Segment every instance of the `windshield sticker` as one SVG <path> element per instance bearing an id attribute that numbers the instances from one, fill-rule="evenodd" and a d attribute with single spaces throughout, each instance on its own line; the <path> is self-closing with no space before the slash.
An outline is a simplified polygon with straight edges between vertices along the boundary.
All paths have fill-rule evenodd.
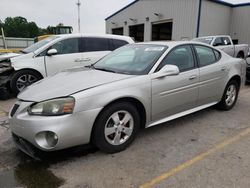
<path id="1" fill-rule="evenodd" d="M 164 47 L 148 47 L 150 48 L 146 48 L 145 51 L 148 52 L 156 51 L 160 51 L 164 50 Z"/>

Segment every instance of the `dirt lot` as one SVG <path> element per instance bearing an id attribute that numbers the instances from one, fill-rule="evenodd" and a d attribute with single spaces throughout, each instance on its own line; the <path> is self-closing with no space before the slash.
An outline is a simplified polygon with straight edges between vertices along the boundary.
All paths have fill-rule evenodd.
<path id="1" fill-rule="evenodd" d="M 139 187 L 143 188 L 150 187 L 192 187 L 199 188 L 210 187 L 231 188 L 240 187 L 246 188 L 250 187 L 250 87 L 248 86 L 241 91 L 238 102 L 234 109 L 228 112 L 224 112 L 211 108 L 202 111 L 146 130 L 141 131 L 134 143 L 125 151 L 117 154 L 109 155 L 101 152 L 94 148 L 88 147 L 83 147 L 66 150 L 52 154 L 41 162 L 34 161 L 16 149 L 11 139 L 10 132 L 8 129 L 8 124 L 4 123 L 6 114 L 15 100 L 4 101 L 0 102 L 0 121 L 2 122 L 0 128 L 0 187 L 75 187 L 94 188 L 105 187 L 110 188 L 127 187 Z"/>

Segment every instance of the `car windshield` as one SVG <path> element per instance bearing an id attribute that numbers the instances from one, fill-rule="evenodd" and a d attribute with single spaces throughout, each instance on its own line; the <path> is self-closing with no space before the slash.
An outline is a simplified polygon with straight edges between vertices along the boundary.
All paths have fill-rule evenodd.
<path id="1" fill-rule="evenodd" d="M 58 38 L 60 37 L 57 36 L 51 36 L 49 37 L 44 39 L 28 47 L 21 51 L 21 52 L 26 53 L 34 52 L 35 51 L 41 47 Z"/>
<path id="2" fill-rule="evenodd" d="M 213 38 L 214 37 L 208 37 L 204 38 L 196 38 L 192 40 L 195 41 L 205 43 L 211 45 Z"/>
<path id="3" fill-rule="evenodd" d="M 118 49 L 106 56 L 100 60 L 93 66 L 95 69 L 112 72 L 120 73 L 124 74 L 139 75 L 147 74 L 156 62 L 164 52 L 167 48 L 166 46 L 158 45 L 141 44 L 138 44 L 134 45 L 127 45 Z"/>

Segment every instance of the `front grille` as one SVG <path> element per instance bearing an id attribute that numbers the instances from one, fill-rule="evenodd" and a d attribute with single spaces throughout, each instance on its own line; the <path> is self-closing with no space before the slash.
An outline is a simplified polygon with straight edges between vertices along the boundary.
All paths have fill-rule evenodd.
<path id="1" fill-rule="evenodd" d="M 17 105 L 16 103 L 12 109 L 11 114 L 10 112 L 11 117 L 13 117 L 19 107 L 18 103 Z"/>

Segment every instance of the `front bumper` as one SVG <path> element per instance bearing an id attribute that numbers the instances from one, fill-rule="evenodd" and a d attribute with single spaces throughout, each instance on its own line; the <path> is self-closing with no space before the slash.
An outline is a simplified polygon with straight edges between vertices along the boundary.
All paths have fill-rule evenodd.
<path id="1" fill-rule="evenodd" d="M 69 115 L 57 116 L 30 116 L 27 111 L 27 109 L 33 102 L 22 102 L 24 101 L 16 103 L 17 108 L 13 107 L 11 112 L 9 116 L 10 128 L 13 134 L 17 137 L 27 141 L 27 142 L 44 151 L 53 151 L 67 148 L 79 145 L 88 144 L 90 140 L 92 128 L 96 117 L 101 110 L 101 108 L 87 111 L 74 113 Z M 43 147 L 38 140 L 38 136 L 41 132 L 51 131 L 56 134 L 58 138 L 58 141 L 56 145 L 52 147 Z M 24 145 L 21 141 L 19 144 Z"/>

